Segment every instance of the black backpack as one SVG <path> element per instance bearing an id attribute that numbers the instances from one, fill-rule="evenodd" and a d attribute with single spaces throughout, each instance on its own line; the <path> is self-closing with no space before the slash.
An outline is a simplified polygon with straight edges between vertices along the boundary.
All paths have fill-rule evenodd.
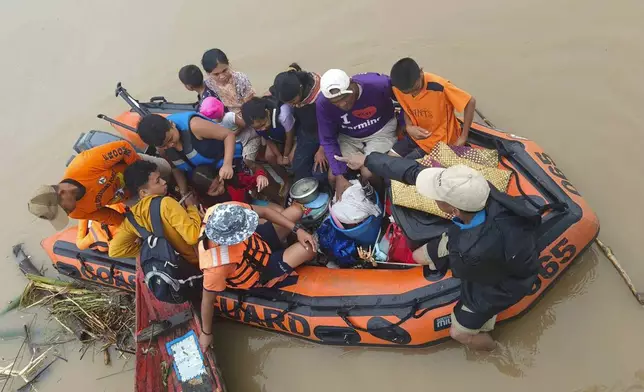
<path id="1" fill-rule="evenodd" d="M 178 304 L 200 296 L 202 288 L 202 275 L 199 269 L 185 260 L 177 253 L 169 242 L 165 239 L 161 217 L 161 202 L 164 197 L 156 197 L 151 201 L 150 210 L 150 215 L 152 223 L 152 233 L 138 224 L 131 212 L 126 215 L 130 223 L 135 227 L 142 239 L 142 245 L 140 253 L 140 263 L 144 276 L 144 282 L 158 300 L 169 303 Z"/>

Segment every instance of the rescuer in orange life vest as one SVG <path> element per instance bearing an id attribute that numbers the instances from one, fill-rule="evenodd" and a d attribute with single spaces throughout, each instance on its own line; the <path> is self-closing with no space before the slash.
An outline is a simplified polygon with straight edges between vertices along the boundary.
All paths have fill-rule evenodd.
<path id="1" fill-rule="evenodd" d="M 258 287 L 275 287 L 291 275 L 295 274 L 294 269 L 305 262 L 313 259 L 316 254 L 317 246 L 315 239 L 296 222 L 301 219 L 303 212 L 299 204 L 292 205 L 281 213 L 269 208 L 237 202 L 229 202 L 215 205 L 206 212 L 204 220 L 205 224 L 198 247 L 200 267 L 204 273 L 202 306 L 202 331 L 199 339 L 201 348 L 205 351 L 212 341 L 212 320 L 217 293 L 229 288 L 245 290 Z M 283 243 L 291 231 L 297 236 L 298 242 L 285 248 Z M 259 218 L 266 219 L 265 223 L 259 223 Z"/>
<path id="2" fill-rule="evenodd" d="M 164 177 L 170 176 L 171 166 L 165 159 L 144 154 L 138 154 L 129 142 L 122 140 L 108 143 L 83 151 L 73 159 L 65 171 L 62 181 L 55 185 L 44 185 L 39 188 L 28 204 L 29 211 L 34 215 L 42 219 L 50 221 L 57 230 L 62 230 L 68 223 L 68 216 L 74 219 L 82 219 L 96 221 L 109 225 L 120 225 L 124 218 L 123 214 L 106 206 L 121 202 L 128 201 L 130 194 L 126 191 L 123 176 L 125 168 L 141 159 L 155 163 L 159 168 Z"/>

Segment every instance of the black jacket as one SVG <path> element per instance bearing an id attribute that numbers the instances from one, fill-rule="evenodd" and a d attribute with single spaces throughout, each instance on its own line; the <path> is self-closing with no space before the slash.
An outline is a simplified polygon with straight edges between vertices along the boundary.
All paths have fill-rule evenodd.
<path id="1" fill-rule="evenodd" d="M 540 215 L 527 207 L 521 200 L 500 192 L 491 185 L 489 198 L 485 208 L 486 214 L 485 222 L 473 228 L 462 230 L 458 225 L 452 225 L 448 231 L 448 262 L 454 276 L 461 279 L 461 302 L 475 312 L 493 315 L 514 304 L 529 293 L 537 277 L 538 268 L 537 229 L 541 221 Z M 425 167 L 413 160 L 392 157 L 379 153 L 372 153 L 366 158 L 365 166 L 373 173 L 382 177 L 414 185 L 418 175 Z"/>

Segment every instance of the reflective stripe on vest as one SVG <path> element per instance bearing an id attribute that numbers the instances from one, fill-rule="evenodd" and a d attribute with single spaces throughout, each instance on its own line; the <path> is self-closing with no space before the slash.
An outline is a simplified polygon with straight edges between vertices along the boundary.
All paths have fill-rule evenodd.
<path id="1" fill-rule="evenodd" d="M 197 166 L 202 165 L 209 165 L 215 163 L 215 159 L 208 158 L 200 154 L 193 146 L 191 133 L 190 122 L 193 117 L 198 117 L 208 121 L 209 119 L 196 112 L 183 112 L 173 114 L 167 117 L 168 120 L 173 122 L 180 134 L 182 145 L 182 153 L 173 148 L 166 149 L 166 155 L 176 168 L 189 173 Z M 184 157 L 188 159 L 191 162 L 185 162 Z"/>
<path id="2" fill-rule="evenodd" d="M 185 165 L 190 166 L 190 164 L 186 162 L 182 159 L 180 158 L 176 158 L 178 159 L 172 160 L 172 163 L 176 166 L 174 167 L 180 168 L 181 165 Z M 191 161 L 199 155 L 196 150 L 193 149 L 193 150 L 184 155 Z M 183 135 L 182 133 L 182 137 L 183 139 Z M 199 165 L 194 165 L 197 166 Z"/>

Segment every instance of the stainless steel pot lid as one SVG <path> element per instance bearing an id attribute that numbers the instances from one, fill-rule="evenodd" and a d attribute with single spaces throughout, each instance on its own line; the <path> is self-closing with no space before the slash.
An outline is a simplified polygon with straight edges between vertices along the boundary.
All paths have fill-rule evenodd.
<path id="1" fill-rule="evenodd" d="M 292 185 L 289 193 L 292 198 L 297 199 L 301 199 L 313 194 L 317 190 L 319 185 L 319 181 L 312 177 L 307 177 L 299 180 Z"/>

